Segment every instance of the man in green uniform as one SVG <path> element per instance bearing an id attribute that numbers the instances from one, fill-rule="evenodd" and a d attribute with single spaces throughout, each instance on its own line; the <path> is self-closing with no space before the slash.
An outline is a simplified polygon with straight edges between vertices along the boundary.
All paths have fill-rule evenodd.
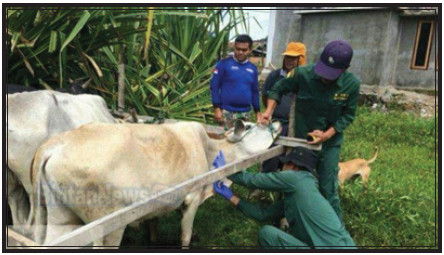
<path id="1" fill-rule="evenodd" d="M 304 138 L 311 134 L 315 139 L 310 144 L 323 143 L 323 148 L 319 155 L 320 159 L 316 167 L 319 177 L 320 192 L 324 195 L 342 220 L 342 215 L 339 203 L 337 178 L 340 148 L 343 141 L 343 132 L 354 119 L 359 93 L 360 82 L 356 76 L 347 71 L 351 61 L 353 53 L 352 48 L 346 41 L 336 40 L 327 44 L 322 53 L 320 58 L 316 64 L 296 68 L 293 76 L 283 79 L 274 85 L 268 94 L 267 108 L 259 121 L 265 124 L 270 121 L 274 110 L 283 95 L 292 92 L 296 93 L 295 137 Z"/>
<path id="2" fill-rule="evenodd" d="M 270 225 L 264 226 L 259 233 L 259 244 L 265 248 L 298 249 L 355 249 L 355 243 L 329 203 L 320 193 L 318 187 L 318 182 L 314 175 L 318 157 L 314 152 L 303 147 L 297 147 L 287 156 L 279 158 L 284 163 L 283 172 L 259 173 L 240 172 L 228 177 L 233 182 L 247 187 L 283 192 L 283 199 L 277 201 L 267 208 L 251 204 L 235 196 L 230 189 L 221 182 L 214 183 L 214 190 L 231 202 L 246 215 L 260 221 L 285 217 L 290 225 L 290 234 Z M 224 164 L 219 154 L 214 163 L 217 168 Z"/>

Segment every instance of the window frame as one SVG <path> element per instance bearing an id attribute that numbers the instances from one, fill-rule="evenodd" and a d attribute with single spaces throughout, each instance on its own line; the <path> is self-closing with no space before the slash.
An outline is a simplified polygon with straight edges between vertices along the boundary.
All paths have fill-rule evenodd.
<path id="1" fill-rule="evenodd" d="M 430 20 L 422 19 L 424 20 L 419 20 L 418 23 L 416 32 L 415 41 L 412 57 L 410 67 L 410 69 L 419 70 L 427 70 L 429 66 L 429 63 L 432 45 L 434 33 L 435 27 L 434 29 L 435 24 L 434 20 Z M 419 36 L 420 38 L 421 30 L 420 32 L 423 23 L 431 23 L 430 33 L 429 35 L 427 49 L 425 59 L 425 65 L 423 66 L 416 66 L 415 64 L 416 60 L 419 41 Z"/>

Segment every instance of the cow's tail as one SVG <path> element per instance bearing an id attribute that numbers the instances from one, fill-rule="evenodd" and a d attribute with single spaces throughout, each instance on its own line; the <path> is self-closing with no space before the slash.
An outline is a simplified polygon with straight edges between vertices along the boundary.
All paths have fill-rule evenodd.
<path id="1" fill-rule="evenodd" d="M 28 232 L 31 237 L 38 243 L 44 244 L 43 243 L 46 234 L 47 216 L 46 200 L 43 189 L 50 184 L 47 181 L 45 168 L 47 163 L 50 158 L 50 155 L 42 155 L 41 153 L 37 153 L 33 161 L 31 172 L 32 191 L 30 195 L 30 213 L 27 222 Z"/>

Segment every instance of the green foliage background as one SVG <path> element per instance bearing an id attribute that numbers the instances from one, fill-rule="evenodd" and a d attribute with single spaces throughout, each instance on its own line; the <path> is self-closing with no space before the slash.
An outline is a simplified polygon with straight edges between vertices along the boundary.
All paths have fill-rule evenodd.
<path id="1" fill-rule="evenodd" d="M 112 110 L 117 108 L 118 68 L 120 64 L 125 64 L 125 101 L 127 110 L 133 107 L 141 115 L 170 118 L 203 121 L 212 115 L 210 95 L 208 86 L 212 70 L 217 60 L 226 55 L 230 31 L 246 25 L 242 10 L 223 7 L 219 8 L 160 8 L 122 8 L 47 8 L 7 8 L 7 26 L 8 82 L 49 89 L 58 87 L 64 88 L 74 81 L 92 79 L 92 88 L 98 91 Z"/>

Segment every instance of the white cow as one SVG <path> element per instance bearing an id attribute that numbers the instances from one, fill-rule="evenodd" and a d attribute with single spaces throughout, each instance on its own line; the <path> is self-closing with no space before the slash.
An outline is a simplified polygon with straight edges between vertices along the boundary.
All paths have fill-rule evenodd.
<path id="1" fill-rule="evenodd" d="M 115 121 L 110 114 L 104 101 L 101 97 L 93 95 L 73 95 L 48 90 L 44 91 L 26 92 L 7 95 L 7 166 L 8 202 L 11 209 L 13 224 L 17 226 L 25 224 L 28 218 L 29 208 L 28 195 L 31 191 L 30 174 L 31 162 L 38 147 L 54 134 L 74 129 L 84 124 L 91 122 L 103 122 L 114 123 Z"/>
<path id="2" fill-rule="evenodd" d="M 34 200 L 36 209 L 30 222 L 36 226 L 35 240 L 39 243 L 46 244 L 84 224 L 91 222 L 144 198 L 153 193 L 178 184 L 207 171 L 212 167 L 213 160 L 220 150 L 224 152 L 227 162 L 242 158 L 268 148 L 279 134 L 281 129 L 279 121 L 271 126 L 256 125 L 249 123 L 237 122 L 234 131 L 227 139 L 217 140 L 210 139 L 202 125 L 195 122 L 181 122 L 173 124 L 152 125 L 134 124 L 111 124 L 96 123 L 85 125 L 75 130 L 59 134 L 53 137 L 40 147 L 36 154 L 32 174 L 35 183 Z M 189 247 L 194 217 L 198 207 L 204 200 L 213 194 L 212 184 L 187 194 L 163 202 L 161 209 L 145 216 L 141 220 L 151 219 L 183 205 L 182 232 L 181 238 L 183 247 Z M 120 244 L 125 227 L 105 236 L 97 245 L 116 246 Z"/>

